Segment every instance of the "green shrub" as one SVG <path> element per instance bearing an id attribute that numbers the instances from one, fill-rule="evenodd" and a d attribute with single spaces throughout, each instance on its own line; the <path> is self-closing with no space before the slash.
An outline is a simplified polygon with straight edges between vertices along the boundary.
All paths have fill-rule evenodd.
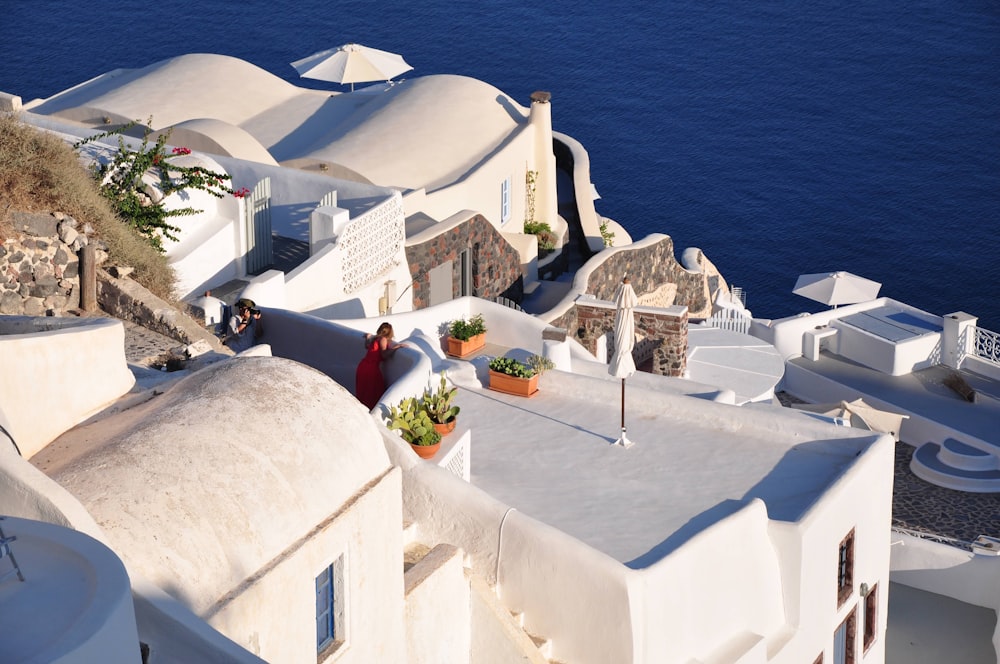
<path id="1" fill-rule="evenodd" d="M 135 150 L 124 141 L 124 134 L 139 123 L 134 121 L 121 127 L 80 140 L 72 146 L 78 148 L 110 136 L 118 136 L 118 149 L 110 162 L 94 164 L 93 173 L 101 193 L 122 220 L 131 226 L 157 250 L 163 253 L 162 238 L 177 240 L 175 233 L 181 229 L 169 222 L 170 218 L 194 215 L 202 212 L 191 207 L 168 209 L 162 203 L 170 194 L 190 189 L 204 191 L 219 198 L 229 194 L 241 197 L 250 192 L 246 190 L 235 191 L 228 187 L 229 175 L 212 171 L 200 166 L 182 166 L 174 163 L 175 158 L 192 153 L 188 148 L 174 147 L 169 154 L 165 148 L 171 132 L 162 133 L 151 145 L 150 136 L 153 131 L 144 125 L 142 143 Z M 145 191 L 145 184 L 142 179 L 147 174 L 154 176 L 163 198 L 154 201 Z"/>
<path id="2" fill-rule="evenodd" d="M 484 334 L 487 330 L 484 319 L 482 314 L 476 314 L 467 320 L 464 318 L 453 320 L 449 326 L 449 335 L 453 338 L 463 341 L 467 341 L 473 337 L 480 334 Z"/>
<path id="3" fill-rule="evenodd" d="M 548 358 L 534 354 L 529 356 L 526 362 L 522 362 L 513 358 L 505 357 L 497 357 L 490 361 L 488 366 L 490 370 L 501 373 L 520 378 L 530 378 L 537 374 L 542 374 L 546 371 L 555 367 L 554 363 Z"/>
<path id="4" fill-rule="evenodd" d="M 166 301 L 174 301 L 175 276 L 163 255 L 154 250 L 144 239 L 120 220 L 101 193 L 92 177 L 80 163 L 78 154 L 63 139 L 24 123 L 13 113 L 0 113 L 0 237 L 10 237 L 13 231 L 9 222 L 11 212 L 62 212 L 74 218 L 82 225 L 90 224 L 94 233 L 107 247 L 110 263 L 134 267 L 133 279 Z"/>

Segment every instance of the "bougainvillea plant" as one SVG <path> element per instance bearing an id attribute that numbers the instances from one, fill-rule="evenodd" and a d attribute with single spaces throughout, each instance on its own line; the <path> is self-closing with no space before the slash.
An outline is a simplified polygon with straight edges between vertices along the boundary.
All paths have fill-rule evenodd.
<path id="1" fill-rule="evenodd" d="M 180 229 L 168 221 L 174 217 L 195 215 L 202 211 L 190 207 L 167 209 L 162 202 L 172 193 L 191 189 L 204 191 L 220 199 L 229 194 L 241 199 L 249 193 L 248 189 L 233 190 L 229 185 L 231 176 L 198 166 L 185 166 L 174 162 L 176 158 L 191 154 L 191 150 L 185 147 L 175 147 L 166 152 L 170 131 L 160 134 L 154 141 L 150 141 L 152 117 L 144 127 L 141 143 L 136 149 L 125 142 L 124 134 L 140 123 L 133 121 L 115 129 L 80 140 L 73 147 L 78 148 L 110 136 L 118 136 L 118 149 L 110 161 L 95 163 L 91 169 L 99 184 L 101 195 L 109 201 L 120 218 L 132 227 L 158 250 L 163 252 L 162 238 L 177 241 L 176 234 Z M 148 184 L 142 180 L 145 175 L 152 175 L 162 196 L 150 197 Z"/>

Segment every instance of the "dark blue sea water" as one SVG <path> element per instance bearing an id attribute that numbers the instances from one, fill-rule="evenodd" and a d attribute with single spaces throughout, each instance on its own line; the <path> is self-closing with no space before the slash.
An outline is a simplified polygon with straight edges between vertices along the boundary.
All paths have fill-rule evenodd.
<path id="1" fill-rule="evenodd" d="M 162 0 L 156 3 L 0 0 L 0 90 L 29 98 L 47 96 L 111 69 L 140 67 L 182 53 L 211 52 L 238 56 L 296 83 L 322 87 L 297 78 L 289 62 L 319 50 L 354 41 L 403 54 L 417 75 L 457 72 L 487 81 L 527 105 L 532 90 L 552 92 L 554 128 L 580 140 L 590 152 L 599 212 L 620 222 L 637 238 L 654 231 L 672 235 L 678 248 L 700 246 L 731 282 L 748 290 L 748 304 L 757 316 L 778 317 L 821 307 L 790 292 L 799 273 L 847 270 L 884 283 L 882 293 L 939 314 L 962 310 L 980 316 L 983 326 L 1000 331 L 1000 4 L 986 0 L 832 1 L 742 0 L 605 3 L 592 0 L 458 4 L 443 0 L 400 2 Z"/>

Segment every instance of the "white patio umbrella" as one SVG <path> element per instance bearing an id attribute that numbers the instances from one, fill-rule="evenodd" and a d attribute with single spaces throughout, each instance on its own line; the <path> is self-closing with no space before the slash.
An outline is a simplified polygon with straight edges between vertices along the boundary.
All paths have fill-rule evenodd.
<path id="1" fill-rule="evenodd" d="M 830 273 L 807 274 L 799 276 L 792 292 L 810 299 L 835 307 L 842 304 L 850 304 L 874 300 L 877 296 L 882 284 L 844 271 L 838 271 Z"/>
<path id="2" fill-rule="evenodd" d="M 621 414 L 621 436 L 614 444 L 628 448 L 634 443 L 626 437 L 625 414 L 625 380 L 634 374 L 636 369 L 632 354 L 635 343 L 635 331 L 633 310 L 638 304 L 638 299 L 630 283 L 630 278 L 625 276 L 615 295 L 616 311 L 614 325 L 615 349 L 609 363 L 609 374 L 622 379 Z"/>
<path id="3" fill-rule="evenodd" d="M 413 68 L 400 55 L 354 43 L 350 43 L 331 49 L 321 51 L 291 63 L 300 76 L 313 79 L 351 85 L 353 91 L 355 82 L 387 81 Z"/>

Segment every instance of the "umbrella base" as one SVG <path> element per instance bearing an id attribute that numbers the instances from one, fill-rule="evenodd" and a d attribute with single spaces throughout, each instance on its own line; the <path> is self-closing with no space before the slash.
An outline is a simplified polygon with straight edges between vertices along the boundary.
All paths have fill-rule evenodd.
<path id="1" fill-rule="evenodd" d="M 625 448 L 628 448 L 634 445 L 634 442 L 628 439 L 626 435 L 626 430 L 623 428 L 621 432 L 621 436 L 615 441 L 614 445 L 621 446 Z"/>

